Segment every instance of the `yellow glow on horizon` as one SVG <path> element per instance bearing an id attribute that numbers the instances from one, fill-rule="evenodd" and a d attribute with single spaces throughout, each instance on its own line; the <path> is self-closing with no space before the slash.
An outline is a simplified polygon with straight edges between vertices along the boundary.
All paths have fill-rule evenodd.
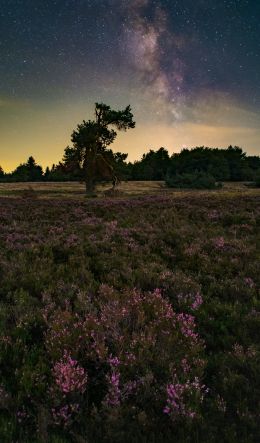
<path id="1" fill-rule="evenodd" d="M 148 125 L 137 128 L 125 138 L 124 134 L 120 134 L 114 144 L 113 149 L 129 153 L 128 159 L 132 161 L 139 158 L 142 154 L 150 149 L 157 149 L 161 147 L 167 148 L 170 154 L 177 152 L 186 147 L 191 148 L 197 146 L 203 146 L 225 148 L 232 144 L 240 146 L 250 155 L 260 155 L 260 130 L 244 127 L 236 128 L 235 132 L 233 127 L 216 127 L 208 125 L 189 123 L 183 123 L 176 127 L 172 127 L 165 125 Z"/>
<path id="2" fill-rule="evenodd" d="M 93 108 L 83 103 L 57 103 L 53 106 L 46 105 L 45 108 L 37 104 L 24 103 L 10 104 L 4 101 L 0 102 L 0 115 L 2 123 L 0 123 L 0 164 L 6 173 L 13 170 L 17 165 L 26 161 L 31 154 L 39 164 L 45 167 L 61 161 L 65 147 L 70 144 L 70 136 L 73 129 L 84 119 L 92 118 Z M 168 149 L 169 153 L 178 152 L 184 147 L 206 146 L 224 148 L 231 144 L 240 146 L 250 155 L 260 155 L 260 125 L 257 125 L 257 116 L 238 108 L 233 108 L 226 110 L 225 123 L 214 125 L 214 116 L 220 112 L 221 103 L 216 107 L 212 106 L 208 113 L 209 117 L 208 121 L 203 117 L 204 123 L 196 123 L 192 121 L 180 122 L 174 124 L 158 122 L 137 122 L 136 128 L 125 133 L 119 133 L 115 143 L 111 146 L 114 151 L 128 152 L 128 162 L 140 159 L 142 154 L 152 149 L 157 149 L 162 146 Z M 198 117 L 200 112 L 200 107 L 195 112 Z M 234 125 L 234 119 L 242 125 Z M 230 120 L 230 115 L 233 115 L 233 121 Z"/>

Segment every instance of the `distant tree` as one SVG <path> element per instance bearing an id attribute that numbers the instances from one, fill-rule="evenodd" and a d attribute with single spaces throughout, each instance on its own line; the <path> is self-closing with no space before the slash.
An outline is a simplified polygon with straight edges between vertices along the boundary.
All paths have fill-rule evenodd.
<path id="1" fill-rule="evenodd" d="M 258 177 L 260 176 L 260 157 L 256 156 L 249 156 L 245 158 L 245 164 L 244 173 L 246 170 L 247 175 L 245 179 L 248 180 L 253 180 L 253 181 Z"/>
<path id="2" fill-rule="evenodd" d="M 218 181 L 231 181 L 250 180 L 255 175 L 252 168 L 252 163 L 257 171 L 257 166 L 258 162 L 255 158 L 251 162 L 247 161 L 246 155 L 241 148 L 234 146 L 230 146 L 226 149 L 210 148 L 202 146 L 191 149 L 185 149 L 171 157 L 171 164 L 168 173 L 168 177 L 180 174 L 193 174 L 194 172 L 198 172 L 208 174 L 214 177 Z"/>
<path id="3" fill-rule="evenodd" d="M 60 163 L 56 165 L 54 163 L 51 168 L 48 172 L 48 174 L 45 179 L 46 180 L 56 182 L 69 181 L 71 180 L 71 176 L 66 172 L 64 165 L 62 162 L 58 162 Z"/>
<path id="4" fill-rule="evenodd" d="M 44 179 L 45 181 L 49 181 L 50 177 L 50 168 L 48 167 L 46 167 L 44 174 Z"/>
<path id="5" fill-rule="evenodd" d="M 20 182 L 24 182 L 29 181 L 28 169 L 26 166 L 26 164 L 20 164 L 9 176 L 10 181 Z"/>
<path id="6" fill-rule="evenodd" d="M 0 178 L 4 177 L 4 171 L 2 167 L 0 165 Z"/>
<path id="7" fill-rule="evenodd" d="M 225 157 L 228 162 L 230 174 L 230 180 L 233 181 L 239 181 L 244 179 L 243 174 L 243 172 L 245 164 L 245 159 L 246 155 L 240 147 L 234 146 L 229 146 L 225 152 Z"/>
<path id="8" fill-rule="evenodd" d="M 251 170 L 256 171 L 260 170 L 260 157 L 258 156 L 247 156 L 245 159 L 245 160 Z"/>
<path id="9" fill-rule="evenodd" d="M 115 186 L 118 179 L 113 165 L 110 160 L 111 156 L 107 148 L 115 139 L 117 135 L 115 129 L 126 131 L 127 129 L 134 128 L 135 124 L 130 106 L 128 106 L 121 111 L 112 110 L 109 106 L 102 103 L 95 103 L 95 119 L 81 122 L 73 132 L 71 138 L 73 144 L 72 148 L 66 148 L 64 156 L 65 164 L 69 165 L 74 162 L 80 169 L 86 184 L 86 192 L 91 195 L 94 192 L 96 183 L 99 179 L 106 178 L 110 178 Z"/>
<path id="10" fill-rule="evenodd" d="M 144 160 L 146 163 L 150 164 L 150 167 L 152 171 L 152 174 L 151 179 L 154 180 L 162 180 L 164 179 L 168 169 L 170 161 L 170 158 L 167 150 L 163 147 L 162 147 L 155 151 L 150 151 L 146 156 Z"/>
<path id="11" fill-rule="evenodd" d="M 36 164 L 36 162 L 35 160 L 31 155 L 28 159 L 26 164 L 25 165 L 26 168 L 28 172 L 28 181 L 41 181 L 43 178 L 43 171 L 41 166 Z"/>
<path id="12" fill-rule="evenodd" d="M 190 149 L 183 149 L 180 153 L 172 155 L 171 161 L 171 165 L 168 172 L 172 175 L 177 174 L 189 173 L 194 173 L 195 171 L 210 174 L 218 180 L 229 180 L 229 166 L 225 156 L 224 150 L 218 149 L 211 149 L 203 146 Z"/>
<path id="13" fill-rule="evenodd" d="M 25 182 L 30 181 L 41 181 L 43 178 L 43 172 L 42 167 L 36 164 L 35 159 L 31 156 L 30 156 L 27 161 L 27 162 L 19 165 L 9 176 L 9 181 Z"/>
<path id="14" fill-rule="evenodd" d="M 165 148 L 161 147 L 157 151 L 151 150 L 147 153 L 143 155 L 141 161 L 134 162 L 132 166 L 132 178 L 136 180 L 163 180 L 165 177 L 168 169 L 170 165 L 170 158 L 168 152 Z"/>

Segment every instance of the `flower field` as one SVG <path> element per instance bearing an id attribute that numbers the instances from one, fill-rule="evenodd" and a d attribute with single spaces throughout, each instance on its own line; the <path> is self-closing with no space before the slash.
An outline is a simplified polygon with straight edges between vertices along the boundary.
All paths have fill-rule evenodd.
<path id="1" fill-rule="evenodd" d="M 259 289 L 259 258 L 260 192 L 221 191 L 197 192 L 167 193 L 86 200 L 82 198 L 21 198 L 15 195 L 0 199 L 0 442 L 11 442 L 148 443 L 200 443 L 231 442 L 251 443 L 259 441 L 260 358 L 259 345 L 260 312 Z"/>

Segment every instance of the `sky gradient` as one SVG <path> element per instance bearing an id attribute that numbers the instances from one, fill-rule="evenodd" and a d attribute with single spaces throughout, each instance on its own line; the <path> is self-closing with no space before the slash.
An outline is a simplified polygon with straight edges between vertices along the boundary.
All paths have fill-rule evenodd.
<path id="1" fill-rule="evenodd" d="M 119 135 L 112 149 L 128 152 L 130 161 L 140 158 L 141 154 L 152 148 L 166 147 L 170 153 L 179 151 L 184 147 L 205 146 L 226 147 L 230 144 L 239 145 L 250 155 L 260 155 L 260 2 L 252 0 L 23 0 L 5 0 L 1 6 L 0 19 L 0 52 L 1 56 L 0 73 L 0 164 L 5 171 L 9 171 L 32 155 L 45 167 L 61 160 L 65 146 L 70 145 L 70 135 L 77 124 L 92 117 L 95 102 L 103 102 L 118 110 L 130 104 L 136 121 L 136 128 Z"/>

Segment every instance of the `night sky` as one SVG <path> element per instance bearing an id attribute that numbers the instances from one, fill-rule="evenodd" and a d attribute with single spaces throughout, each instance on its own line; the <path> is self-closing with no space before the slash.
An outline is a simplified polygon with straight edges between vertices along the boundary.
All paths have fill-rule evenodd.
<path id="1" fill-rule="evenodd" d="M 260 0 L 50 0 L 0 0 L 0 86 L 0 164 L 7 172 L 32 155 L 44 166 L 60 161 L 65 147 L 70 143 L 70 134 L 78 122 L 92 117 L 94 103 L 101 100 L 117 110 L 131 104 L 136 122 L 136 128 L 118 137 L 112 149 L 128 152 L 130 160 L 138 159 L 142 153 L 151 148 L 166 147 L 170 153 L 179 151 L 184 147 L 203 145 L 215 147 L 226 147 L 230 144 L 242 146 L 249 154 L 260 154 Z"/>

